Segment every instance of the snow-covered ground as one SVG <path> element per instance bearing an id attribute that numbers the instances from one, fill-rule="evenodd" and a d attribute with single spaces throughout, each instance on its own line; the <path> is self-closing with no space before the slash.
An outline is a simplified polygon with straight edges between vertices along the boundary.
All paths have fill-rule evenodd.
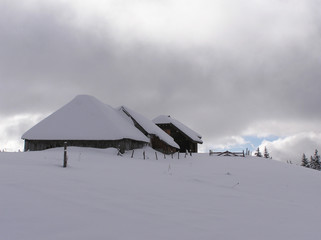
<path id="1" fill-rule="evenodd" d="M 63 149 L 55 149 L 39 152 L 13 153 L 0 153 L 0 239 L 9 240 L 86 240 L 90 239 L 153 240 L 188 239 L 192 240 L 235 239 L 239 240 L 320 239 L 321 210 L 320 206 L 321 192 L 321 173 L 314 170 L 306 169 L 302 167 L 256 157 L 217 157 L 206 154 L 197 154 L 185 157 L 182 153 L 179 160 L 175 154 L 174 159 L 158 154 L 158 161 L 153 150 L 147 148 L 145 161 L 141 150 L 135 150 L 133 159 L 130 152 L 118 157 L 115 149 L 102 150 L 78 148 L 68 148 L 69 165 L 66 169 L 62 168 Z"/>

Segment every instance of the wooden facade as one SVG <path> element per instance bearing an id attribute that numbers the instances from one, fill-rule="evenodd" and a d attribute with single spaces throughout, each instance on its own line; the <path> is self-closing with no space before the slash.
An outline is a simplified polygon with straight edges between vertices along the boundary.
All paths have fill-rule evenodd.
<path id="1" fill-rule="evenodd" d="M 168 124 L 157 124 L 157 125 L 173 138 L 176 143 L 180 146 L 180 152 L 187 152 L 185 151 L 192 152 L 197 152 L 198 150 L 198 145 L 197 147 L 198 142 L 194 141 L 183 132 L 174 125 L 170 123 L 166 123 Z"/>
<path id="2" fill-rule="evenodd" d="M 64 142 L 67 142 L 68 147 L 69 146 L 83 147 L 98 148 L 111 148 L 111 147 L 115 148 L 120 149 L 120 152 L 123 153 L 127 150 L 133 150 L 131 149 L 141 148 L 147 145 L 147 143 L 146 142 L 138 141 L 130 139 L 112 140 L 31 140 L 25 139 L 25 142 L 24 151 L 36 151 L 43 150 L 51 148 L 62 147 L 64 146 Z"/>

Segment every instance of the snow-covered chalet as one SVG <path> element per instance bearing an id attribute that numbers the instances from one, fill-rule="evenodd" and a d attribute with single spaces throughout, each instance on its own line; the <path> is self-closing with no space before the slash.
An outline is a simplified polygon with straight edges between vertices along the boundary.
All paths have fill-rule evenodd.
<path id="1" fill-rule="evenodd" d="M 69 146 L 101 148 L 108 148 L 110 147 L 119 148 L 121 152 L 128 150 L 139 148 L 149 145 L 155 149 L 165 153 L 176 152 L 180 147 L 172 138 L 164 132 L 150 120 L 128 108 L 124 106 L 117 109 L 103 103 L 94 97 L 86 95 L 78 95 L 74 99 L 40 122 L 23 134 L 22 138 L 25 142 L 24 151 L 31 151 L 44 150 L 49 148 L 62 147 L 66 141 Z"/>

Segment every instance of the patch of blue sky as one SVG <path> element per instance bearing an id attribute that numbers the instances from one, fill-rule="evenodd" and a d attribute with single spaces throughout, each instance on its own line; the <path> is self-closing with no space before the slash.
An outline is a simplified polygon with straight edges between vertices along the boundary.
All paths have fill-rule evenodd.
<path id="1" fill-rule="evenodd" d="M 263 137 L 253 136 L 243 136 L 244 141 L 245 140 L 243 144 L 234 145 L 229 147 L 230 148 L 218 149 L 216 150 L 224 151 L 222 150 L 237 151 L 242 151 L 247 149 L 252 152 L 256 150 L 259 145 L 261 145 L 264 140 L 271 141 L 273 141 L 279 139 L 279 137 L 277 136 L 272 135 L 270 136 Z"/>
<path id="2" fill-rule="evenodd" d="M 280 138 L 280 137 L 272 135 L 270 136 L 263 137 L 251 136 L 245 136 L 243 137 L 247 143 L 251 145 L 251 149 L 256 149 L 264 140 L 269 141 L 274 141 Z"/>

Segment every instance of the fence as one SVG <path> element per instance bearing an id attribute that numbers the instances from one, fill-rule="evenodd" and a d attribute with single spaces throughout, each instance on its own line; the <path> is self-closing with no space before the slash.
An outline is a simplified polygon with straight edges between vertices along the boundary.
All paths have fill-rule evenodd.
<path id="1" fill-rule="evenodd" d="M 232 156 L 245 157 L 245 153 L 244 150 L 241 152 L 235 152 L 227 151 L 221 152 L 217 152 L 210 150 L 209 153 L 210 157 L 211 155 L 224 156 Z"/>

